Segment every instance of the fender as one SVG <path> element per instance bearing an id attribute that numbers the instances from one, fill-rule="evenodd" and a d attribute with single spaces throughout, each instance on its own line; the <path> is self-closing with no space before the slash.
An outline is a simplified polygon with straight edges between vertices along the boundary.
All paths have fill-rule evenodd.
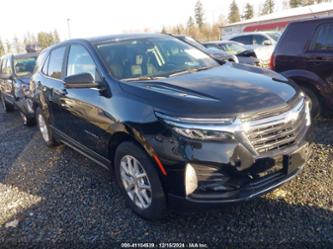
<path id="1" fill-rule="evenodd" d="M 309 87 L 318 91 L 319 94 L 324 95 L 327 93 L 327 89 L 330 88 L 330 85 L 317 75 L 314 73 L 306 70 L 302 70 L 298 69 L 296 70 L 290 70 L 282 72 L 280 73 L 284 76 L 289 79 L 291 79 L 297 83 L 298 85 L 305 86 L 310 85 Z"/>

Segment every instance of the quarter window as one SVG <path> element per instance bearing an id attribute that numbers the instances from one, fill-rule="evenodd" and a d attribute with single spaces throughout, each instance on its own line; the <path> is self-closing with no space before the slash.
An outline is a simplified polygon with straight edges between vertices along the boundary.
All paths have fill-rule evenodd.
<path id="1" fill-rule="evenodd" d="M 318 27 L 315 34 L 310 46 L 310 50 L 315 51 L 333 51 L 333 23 L 329 23 L 327 24 L 323 24 Z"/>
<path id="2" fill-rule="evenodd" d="M 62 75 L 62 69 L 65 52 L 65 47 L 61 47 L 53 50 L 50 55 L 49 60 L 48 66 L 47 75 L 53 78 L 60 79 Z"/>
<path id="3" fill-rule="evenodd" d="M 96 76 L 96 66 L 92 58 L 86 49 L 80 45 L 72 45 L 70 48 L 69 56 L 68 57 L 67 76 L 69 76 L 84 73 L 90 73 L 93 77 L 95 80 Z"/>

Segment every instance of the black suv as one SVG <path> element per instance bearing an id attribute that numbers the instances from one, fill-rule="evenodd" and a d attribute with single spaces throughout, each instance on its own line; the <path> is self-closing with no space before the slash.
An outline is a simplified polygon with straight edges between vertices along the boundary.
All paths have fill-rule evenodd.
<path id="1" fill-rule="evenodd" d="M 185 207 L 190 206 L 213 206 L 250 199 L 271 190 L 292 179 L 302 168 L 309 153 L 308 139 L 310 122 L 309 107 L 298 87 L 288 83 L 286 79 L 271 71 L 239 64 L 227 63 L 221 66 L 213 59 L 199 50 L 173 37 L 155 34 L 132 34 L 63 42 L 42 52 L 38 60 L 36 73 L 32 77 L 32 85 L 35 102 L 38 107 L 36 111 L 38 124 L 43 138 L 48 146 L 64 143 L 106 168 L 113 167 L 119 184 L 132 209 L 143 217 L 153 219 L 164 214 L 167 206 Z"/>
<path id="2" fill-rule="evenodd" d="M 320 113 L 325 114 L 332 114 L 333 108 L 333 18 L 325 18 L 323 19 L 316 19 L 296 22 L 289 24 L 278 43 L 271 59 L 271 69 L 275 70 L 291 80 L 296 82 L 308 96 L 311 101 L 313 116 L 317 117 Z"/>
<path id="3" fill-rule="evenodd" d="M 30 98 L 29 84 L 32 73 L 35 66 L 38 53 L 27 53 L 29 54 L 11 55 L 6 55 L 1 58 L 0 67 L 0 93 L 1 101 L 3 108 L 5 112 L 9 112 L 13 110 L 15 106 L 19 109 L 21 116 L 23 120 L 24 124 L 28 126 L 34 124 L 34 111 L 33 104 Z"/>

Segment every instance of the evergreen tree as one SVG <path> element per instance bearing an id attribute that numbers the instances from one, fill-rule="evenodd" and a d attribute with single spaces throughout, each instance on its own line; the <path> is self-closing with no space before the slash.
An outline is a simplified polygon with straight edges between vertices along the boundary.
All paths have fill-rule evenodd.
<path id="1" fill-rule="evenodd" d="M 261 14 L 261 15 L 265 15 L 270 14 L 274 12 L 274 0 L 266 0 L 263 7 Z"/>
<path id="2" fill-rule="evenodd" d="M 201 29 L 204 24 L 204 13 L 203 6 L 200 0 L 198 0 L 195 6 L 195 9 L 194 10 L 196 23 L 200 29 Z"/>
<path id="3" fill-rule="evenodd" d="M 229 22 L 229 23 L 233 23 L 241 21 L 240 20 L 240 14 L 238 6 L 235 0 L 233 0 L 233 2 L 231 4 L 228 18 Z"/>
<path id="4" fill-rule="evenodd" d="M 254 10 L 253 6 L 249 3 L 247 3 L 245 7 L 245 9 L 244 13 L 243 18 L 246 20 L 250 19 L 254 17 Z"/>

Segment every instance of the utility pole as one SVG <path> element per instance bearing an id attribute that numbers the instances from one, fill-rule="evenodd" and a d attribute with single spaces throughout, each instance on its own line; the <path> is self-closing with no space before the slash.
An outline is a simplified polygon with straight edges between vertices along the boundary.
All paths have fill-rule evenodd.
<path id="1" fill-rule="evenodd" d="M 70 18 L 67 18 L 67 22 L 68 34 L 68 39 L 71 39 L 71 35 L 70 22 L 71 21 Z"/>

